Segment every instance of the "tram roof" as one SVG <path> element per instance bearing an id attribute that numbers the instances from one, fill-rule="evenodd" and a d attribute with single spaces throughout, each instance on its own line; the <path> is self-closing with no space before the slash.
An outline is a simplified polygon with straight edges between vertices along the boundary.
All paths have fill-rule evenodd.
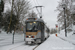
<path id="1" fill-rule="evenodd" d="M 36 18 L 36 20 L 27 20 L 24 22 L 28 22 L 33 21 L 31 22 L 35 21 L 42 22 L 44 23 L 43 19 L 39 18 Z M 28 18 L 27 17 L 27 19 L 28 19 Z"/>
<path id="2" fill-rule="evenodd" d="M 44 22 L 43 20 L 39 18 L 40 19 L 35 20 L 37 21 L 45 23 Z"/>

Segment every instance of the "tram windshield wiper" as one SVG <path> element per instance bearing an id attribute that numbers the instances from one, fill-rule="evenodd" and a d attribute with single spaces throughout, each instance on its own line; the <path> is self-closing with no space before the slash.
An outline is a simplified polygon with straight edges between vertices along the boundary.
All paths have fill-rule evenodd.
<path id="1" fill-rule="evenodd" d="M 35 25 L 34 25 L 31 30 L 32 32 L 35 28 Z"/>
<path id="2" fill-rule="evenodd" d="M 27 23 L 27 30 L 33 31 L 39 29 L 37 27 L 38 23 L 36 22 L 31 22 Z"/>
<path id="3" fill-rule="evenodd" d="M 31 30 L 31 31 L 36 30 L 37 30 L 37 26 L 35 25 L 34 25 Z"/>

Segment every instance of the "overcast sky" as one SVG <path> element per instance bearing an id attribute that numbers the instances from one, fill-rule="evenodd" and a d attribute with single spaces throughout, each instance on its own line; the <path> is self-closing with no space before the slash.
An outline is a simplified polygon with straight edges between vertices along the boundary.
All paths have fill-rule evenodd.
<path id="1" fill-rule="evenodd" d="M 57 6 L 58 6 L 58 4 L 59 0 L 29 0 L 31 3 L 33 7 L 37 5 L 45 6 L 43 8 L 43 18 L 44 20 L 50 28 L 55 28 L 55 24 L 57 24 L 57 18 L 58 12 L 55 11 Z"/>
<path id="2" fill-rule="evenodd" d="M 32 5 L 32 7 L 37 6 L 37 5 L 44 6 L 42 11 L 44 12 L 42 13 L 44 21 L 45 21 L 50 28 L 55 28 L 55 24 L 57 24 L 57 18 L 58 12 L 55 11 L 57 6 L 58 6 L 58 1 L 60 0 L 29 0 Z M 10 6 L 9 3 L 5 3 L 5 8 L 6 6 L 5 10 L 10 10 Z M 36 10 L 35 9 L 35 11 L 36 11 Z"/>

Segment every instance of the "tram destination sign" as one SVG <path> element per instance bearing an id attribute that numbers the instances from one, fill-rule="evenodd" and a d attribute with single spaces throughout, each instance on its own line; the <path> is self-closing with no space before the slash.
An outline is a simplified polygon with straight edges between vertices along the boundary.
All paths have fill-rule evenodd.
<path id="1" fill-rule="evenodd" d="M 28 20 L 35 20 L 35 18 L 28 18 Z"/>

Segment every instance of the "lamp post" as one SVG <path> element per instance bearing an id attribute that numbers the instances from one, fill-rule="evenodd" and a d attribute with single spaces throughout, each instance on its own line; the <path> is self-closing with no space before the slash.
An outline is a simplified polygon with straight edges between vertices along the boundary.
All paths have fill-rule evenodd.
<path id="1" fill-rule="evenodd" d="M 65 30 L 65 37 L 67 37 L 66 25 L 66 20 L 65 11 L 66 5 L 64 1 L 62 5 L 64 12 L 64 18 Z"/>

